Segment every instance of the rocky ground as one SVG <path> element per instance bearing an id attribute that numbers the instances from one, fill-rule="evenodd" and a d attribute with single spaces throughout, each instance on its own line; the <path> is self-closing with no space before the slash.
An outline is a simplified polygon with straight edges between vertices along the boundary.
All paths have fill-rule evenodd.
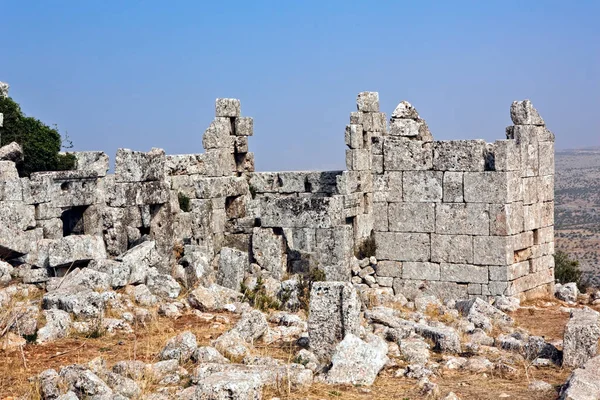
<path id="1" fill-rule="evenodd" d="M 573 284 L 558 286 L 555 298 L 521 305 L 513 298 L 496 298 L 493 304 L 478 298 L 444 302 L 430 295 L 420 295 L 411 300 L 379 291 L 371 291 L 367 302 L 361 301 L 351 284 L 321 282 L 312 289 L 343 286 L 355 301 L 357 328 L 338 342 L 315 346 L 322 331 L 327 336 L 328 320 L 317 326 L 304 310 L 256 310 L 246 301 L 250 300 L 264 309 L 292 303 L 290 299 L 302 296 L 293 290 L 285 291 L 286 301 L 257 302 L 257 295 L 269 297 L 261 282 L 248 282 L 247 295 L 212 284 L 184 291 L 176 281 L 164 278 L 155 283 L 151 269 L 144 283 L 118 287 L 108 274 L 91 268 L 73 269 L 63 278 L 49 278 L 43 283 L 23 283 L 23 273 L 1 262 L 3 285 L 0 289 L 0 398 L 49 399 L 187 399 L 355 398 L 536 399 L 565 399 L 583 399 L 579 393 L 600 393 L 596 377 L 600 367 L 596 349 L 600 333 L 599 294 L 580 294 Z M 309 310 L 312 316 L 327 311 L 311 300 Z M 333 354 L 329 357 L 322 349 L 330 347 Z M 377 267 L 374 259 L 365 268 Z"/>

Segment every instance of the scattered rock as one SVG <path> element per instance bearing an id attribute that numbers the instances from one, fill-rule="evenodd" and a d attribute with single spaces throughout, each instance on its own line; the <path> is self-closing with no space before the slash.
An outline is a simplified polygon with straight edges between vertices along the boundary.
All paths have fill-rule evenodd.
<path id="1" fill-rule="evenodd" d="M 331 360 L 332 365 L 327 374 L 326 379 L 328 383 L 335 384 L 372 385 L 379 372 L 388 360 L 387 355 L 387 345 L 381 338 L 371 335 L 366 342 L 352 334 L 347 334 L 345 338 L 337 345 Z"/>

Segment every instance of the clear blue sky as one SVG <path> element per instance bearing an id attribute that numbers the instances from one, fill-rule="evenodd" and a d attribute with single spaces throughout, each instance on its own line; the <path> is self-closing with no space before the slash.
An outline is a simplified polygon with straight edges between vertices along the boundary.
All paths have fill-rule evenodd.
<path id="1" fill-rule="evenodd" d="M 332 1 L 54 1 L 0 0 L 0 81 L 11 83 L 11 96 L 22 105 L 25 112 L 69 132 L 77 150 L 104 150 L 113 158 L 118 146 L 144 151 L 160 146 L 172 154 L 202 152 L 201 136 L 213 117 L 215 97 L 233 97 L 242 99 L 242 114 L 255 117 L 255 136 L 249 140 L 259 170 L 340 169 L 344 167 L 344 130 L 359 91 L 379 91 L 382 111 L 389 115 L 399 101 L 410 100 L 429 124 L 436 140 L 481 138 L 491 141 L 504 138 L 504 127 L 510 124 L 509 107 L 512 100 L 530 98 L 557 136 L 557 148 L 600 146 L 600 1 L 445 1 L 429 2 L 385 1 L 376 2 Z"/>

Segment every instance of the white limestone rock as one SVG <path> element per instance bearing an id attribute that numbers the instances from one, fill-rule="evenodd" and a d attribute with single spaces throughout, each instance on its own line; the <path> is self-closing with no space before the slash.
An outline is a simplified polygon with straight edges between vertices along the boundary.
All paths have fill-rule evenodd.
<path id="1" fill-rule="evenodd" d="M 215 284 L 213 284 L 208 287 L 199 286 L 188 294 L 188 301 L 191 306 L 199 310 L 208 312 L 213 311 L 219 311 L 224 310 L 226 305 L 239 301 L 240 301 L 243 296 L 239 291 L 234 290 Z"/>
<path id="2" fill-rule="evenodd" d="M 587 361 L 582 367 L 575 369 L 561 389 L 559 400 L 591 400 L 600 398 L 600 381 L 598 378 L 600 375 L 600 356 L 597 356 Z"/>
<path id="3" fill-rule="evenodd" d="M 23 161 L 23 152 L 22 148 L 17 142 L 12 142 L 4 146 L 0 147 L 0 160 L 4 160 L 11 161 L 17 163 Z M 1 179 L 7 179 L 3 175 Z"/>
<path id="4" fill-rule="evenodd" d="M 69 266 L 81 262 L 87 262 L 96 259 L 105 259 L 107 255 L 103 239 L 99 236 L 85 235 L 73 235 L 64 237 L 53 242 L 49 248 L 49 267 Z"/>
<path id="5" fill-rule="evenodd" d="M 68 335 L 71 322 L 71 317 L 67 312 L 60 310 L 53 309 L 51 310 L 44 310 L 43 313 L 46 322 L 45 326 L 39 329 L 37 333 L 36 343 L 40 344 L 66 337 Z"/>
<path id="6" fill-rule="evenodd" d="M 512 121 L 514 125 L 536 125 L 541 126 L 545 125 L 544 121 L 537 111 L 533 106 L 530 100 L 524 100 L 522 101 L 514 101 L 511 106 L 510 113 Z"/>
<path id="7" fill-rule="evenodd" d="M 387 345 L 384 340 L 374 335 L 369 335 L 366 342 L 353 334 L 349 333 L 345 337 L 336 347 L 331 360 L 332 365 L 326 376 L 326 381 L 330 384 L 341 384 L 364 385 L 369 386 L 373 384 L 379 372 L 388 361 L 387 352 Z"/>
<path id="8" fill-rule="evenodd" d="M 598 342 L 600 339 L 600 313 L 588 308 L 580 310 L 572 310 L 570 319 L 565 327 L 563 343 L 563 365 L 569 367 L 580 367 L 591 358 L 596 356 L 598 352 Z"/>
<path id="9" fill-rule="evenodd" d="M 579 295 L 579 291 L 576 283 L 571 282 L 562 285 L 560 284 L 556 284 L 555 289 L 555 296 L 559 299 L 568 302 L 577 302 L 577 296 Z"/>
<path id="10" fill-rule="evenodd" d="M 169 340 L 160 352 L 158 356 L 160 360 L 178 359 L 181 364 L 189 360 L 197 349 L 197 342 L 196 337 L 191 331 L 185 331 L 170 339 Z"/>
<path id="11" fill-rule="evenodd" d="M 244 252 L 234 248 L 224 247 L 221 250 L 219 261 L 219 266 L 217 274 L 217 283 L 220 285 L 233 290 L 239 290 L 244 277 L 244 273 L 249 264 L 249 257 L 247 252 Z"/>

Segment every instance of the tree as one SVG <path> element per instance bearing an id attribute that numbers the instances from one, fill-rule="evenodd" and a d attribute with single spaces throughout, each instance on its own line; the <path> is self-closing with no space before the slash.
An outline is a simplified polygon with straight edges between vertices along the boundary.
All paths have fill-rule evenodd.
<path id="1" fill-rule="evenodd" d="M 570 258 L 570 256 L 565 252 L 559 250 L 554 254 L 555 264 L 555 277 L 558 282 L 562 284 L 574 282 L 580 285 L 580 280 L 582 273 L 579 267 L 579 261 Z"/>
<path id="2" fill-rule="evenodd" d="M 75 165 L 75 157 L 71 155 L 65 155 L 59 154 L 61 147 L 61 136 L 56 128 L 52 128 L 35 118 L 24 115 L 19 104 L 9 97 L 0 98 L 0 112 L 4 117 L 3 127 L 0 127 L 0 146 L 15 142 L 19 143 L 23 147 L 24 161 L 17 164 L 19 175 L 28 177 L 32 172 L 73 169 Z"/>

